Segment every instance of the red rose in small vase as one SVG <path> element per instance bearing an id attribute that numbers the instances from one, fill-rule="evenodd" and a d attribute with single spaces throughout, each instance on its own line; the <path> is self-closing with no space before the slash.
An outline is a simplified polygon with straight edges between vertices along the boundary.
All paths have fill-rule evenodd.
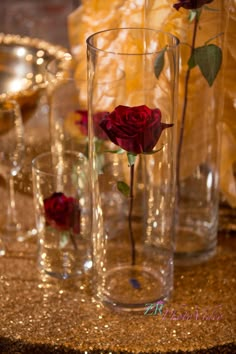
<path id="1" fill-rule="evenodd" d="M 120 105 L 116 107 L 114 111 L 105 115 L 100 123 L 100 125 L 112 142 L 130 153 L 136 154 L 153 152 L 152 151 L 160 137 L 163 130 L 164 129 L 172 126 L 173 124 L 161 123 L 161 111 L 158 109 L 151 109 L 144 105 L 132 107 Z"/>
<path id="2" fill-rule="evenodd" d="M 183 7 L 183 8 L 191 10 L 192 9 L 197 9 L 201 7 L 206 4 L 213 2 L 213 0 L 179 0 L 179 3 L 174 4 L 173 7 L 177 10 L 179 10 L 179 8 Z"/>
<path id="3" fill-rule="evenodd" d="M 45 218 L 47 223 L 51 226 L 61 231 L 68 231 L 72 230 L 74 234 L 75 232 L 77 235 L 80 231 L 80 209 L 77 201 L 75 198 L 66 196 L 60 192 L 55 192 L 48 198 L 44 199 L 44 204 Z"/>

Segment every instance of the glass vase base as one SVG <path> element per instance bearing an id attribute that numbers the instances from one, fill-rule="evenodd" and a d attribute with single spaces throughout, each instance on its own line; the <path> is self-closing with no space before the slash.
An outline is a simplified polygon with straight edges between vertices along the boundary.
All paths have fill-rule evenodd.
<path id="1" fill-rule="evenodd" d="M 216 253 L 217 238 L 215 233 L 212 234 L 212 237 L 209 237 L 209 230 L 203 231 L 200 233 L 193 231 L 193 228 L 183 227 L 177 229 L 176 234 L 175 250 L 174 257 L 174 261 L 175 265 L 180 266 L 188 266 L 200 264 L 207 261 L 213 257 Z M 208 232 L 208 237 L 206 236 Z"/>
<path id="2" fill-rule="evenodd" d="M 161 274 L 156 273 L 153 269 L 137 266 L 125 266 L 121 267 L 118 267 L 110 271 L 105 278 L 104 292 L 100 292 L 99 296 L 103 303 L 117 311 L 136 312 L 144 312 L 149 304 L 155 304 L 159 302 L 168 300 L 170 295 L 170 286 L 164 283 Z"/>
<path id="3" fill-rule="evenodd" d="M 23 242 L 28 240 L 33 237 L 34 238 L 35 238 L 37 234 L 37 230 L 34 228 L 27 230 L 23 228 L 22 228 L 20 224 L 17 224 L 17 226 L 13 225 L 12 226 L 7 225 L 2 228 L 1 229 L 1 233 L 6 241 L 8 243 L 19 242 Z"/>
<path id="4" fill-rule="evenodd" d="M 67 272 L 65 271 L 64 273 L 62 272 L 53 271 L 42 269 L 41 272 L 42 275 L 46 275 L 60 280 L 65 280 L 77 277 L 82 276 L 82 273 L 80 272 L 72 272 L 74 273 Z"/>
<path id="5" fill-rule="evenodd" d="M 64 251 L 57 249 L 52 249 L 44 247 L 38 260 L 38 267 L 41 273 L 58 279 L 68 279 L 76 277 L 80 277 L 88 273 L 92 266 L 92 261 L 86 255 L 86 250 L 83 248 L 81 248 L 81 255 L 78 251 L 70 250 Z"/>

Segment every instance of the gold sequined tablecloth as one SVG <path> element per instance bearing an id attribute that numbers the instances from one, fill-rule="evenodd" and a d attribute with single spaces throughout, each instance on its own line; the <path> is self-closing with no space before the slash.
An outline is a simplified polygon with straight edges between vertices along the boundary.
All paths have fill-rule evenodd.
<path id="1" fill-rule="evenodd" d="M 235 336 L 236 338 L 235 305 L 236 282 L 235 265 L 236 236 L 220 235 L 217 255 L 207 263 L 189 268 L 181 268 L 175 269 L 175 289 L 172 300 L 164 307 L 162 314 L 153 315 L 118 313 L 102 306 L 90 296 L 89 284 L 82 286 L 80 280 L 68 281 L 60 281 L 43 279 L 36 267 L 36 241 L 32 239 L 0 258 L 0 304 L 1 308 L 0 333 L 0 353 L 140 353 L 236 353 Z M 178 316 L 185 311 L 186 316 Z"/>

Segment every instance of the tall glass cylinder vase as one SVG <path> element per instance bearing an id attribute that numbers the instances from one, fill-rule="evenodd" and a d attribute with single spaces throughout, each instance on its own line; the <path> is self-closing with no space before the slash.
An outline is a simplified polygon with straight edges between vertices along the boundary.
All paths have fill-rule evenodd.
<path id="1" fill-rule="evenodd" d="M 189 2 L 167 0 L 168 1 L 147 1 L 146 25 L 167 30 L 179 37 L 180 41 L 180 59 L 178 125 L 177 176 L 176 233 L 176 264 L 184 265 L 195 264 L 209 259 L 216 252 L 218 219 L 219 191 L 220 133 L 220 121 L 223 109 L 223 84 L 222 80 L 224 29 L 224 20 L 223 1 L 219 0 L 187 1 Z"/>
<path id="2" fill-rule="evenodd" d="M 89 152 L 93 207 L 93 230 L 95 281 L 96 293 L 101 301 L 118 309 L 129 311 L 139 311 L 145 309 L 146 304 L 168 299 L 172 291 L 173 263 L 173 241 L 175 186 L 176 124 L 175 119 L 176 109 L 178 64 L 178 41 L 176 37 L 164 32 L 139 28 L 121 28 L 95 33 L 87 39 L 88 52 L 89 118 Z"/>

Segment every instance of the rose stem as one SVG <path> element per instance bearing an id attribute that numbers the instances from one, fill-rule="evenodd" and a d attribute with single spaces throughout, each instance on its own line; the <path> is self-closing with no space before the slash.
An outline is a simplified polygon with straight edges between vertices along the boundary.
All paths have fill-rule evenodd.
<path id="1" fill-rule="evenodd" d="M 135 265 L 135 241 L 133 236 L 132 221 L 133 200 L 133 193 L 134 175 L 134 165 L 133 163 L 130 167 L 130 196 L 129 194 L 130 200 L 129 213 L 128 218 L 129 228 L 129 232 L 131 247 L 131 265 Z"/>
<path id="2" fill-rule="evenodd" d="M 176 173 L 177 196 L 177 205 L 178 205 L 180 198 L 180 165 L 181 155 L 183 143 L 184 130 L 186 117 L 186 113 L 188 101 L 188 87 L 191 69 L 188 67 L 185 78 L 184 95 L 184 101 L 182 115 L 181 121 L 180 130 L 179 142 L 177 150 Z M 198 19 L 198 15 L 196 15 L 194 22 L 194 26 L 192 42 L 191 49 L 191 57 L 193 53 L 195 46 L 197 31 Z"/>
<path id="3" fill-rule="evenodd" d="M 74 235 L 71 231 L 70 234 L 71 241 L 76 251 L 78 250 L 77 244 L 75 238 L 74 239 Z"/>

